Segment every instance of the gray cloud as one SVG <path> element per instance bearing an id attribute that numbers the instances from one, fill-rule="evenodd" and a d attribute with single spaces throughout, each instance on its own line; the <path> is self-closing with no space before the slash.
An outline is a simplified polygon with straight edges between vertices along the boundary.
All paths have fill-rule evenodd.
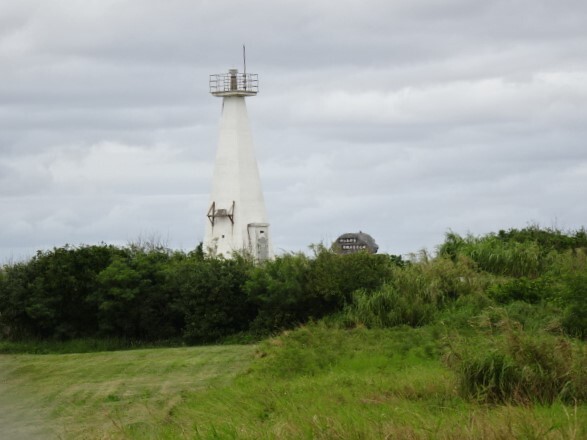
<path id="1" fill-rule="evenodd" d="M 580 0 L 411 1 L 347 0 L 334 4 L 327 0 L 271 2 L 267 1 L 110 0 L 68 1 L 10 0 L 0 5 L 0 260 L 33 254 L 34 250 L 67 243 L 126 242 L 142 235 L 159 235 L 174 247 L 192 248 L 202 238 L 221 101 L 207 94 L 208 75 L 241 64 L 240 44 L 247 43 L 249 70 L 260 73 L 262 92 L 248 103 L 275 244 L 279 249 L 298 250 L 313 242 L 333 240 L 340 233 L 361 229 L 374 235 L 384 252 L 404 253 L 440 244 L 446 231 L 482 233 L 535 222 L 567 228 L 584 226 L 587 210 L 581 202 L 587 189 L 587 128 L 584 122 L 587 106 L 587 6 Z"/>

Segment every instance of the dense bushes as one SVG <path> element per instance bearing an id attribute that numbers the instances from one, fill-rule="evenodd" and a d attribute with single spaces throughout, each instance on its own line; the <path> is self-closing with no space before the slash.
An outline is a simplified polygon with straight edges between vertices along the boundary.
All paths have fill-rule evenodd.
<path id="1" fill-rule="evenodd" d="M 97 307 L 86 299 L 97 289 L 99 273 L 109 266 L 115 257 L 124 254 L 121 250 L 111 246 L 100 245 L 74 248 L 68 246 L 44 252 L 39 251 L 28 263 L 18 263 L 2 268 L 3 275 L 0 281 L 0 322 L 4 327 L 4 333 L 16 338 L 25 336 L 67 338 L 93 335 L 97 330 Z"/>
<path id="2" fill-rule="evenodd" d="M 170 305 L 177 313 L 181 313 L 184 325 L 177 327 L 186 341 L 190 343 L 198 343 L 214 341 L 226 336 L 247 330 L 256 313 L 255 307 L 248 299 L 243 288 L 248 277 L 248 273 L 253 267 L 252 263 L 244 258 L 239 256 L 231 260 L 205 259 L 192 255 L 174 262 L 168 270 L 167 277 L 167 287 L 172 294 L 173 301 Z"/>
<path id="3" fill-rule="evenodd" d="M 318 245 L 315 249 L 314 259 L 301 254 L 285 255 L 252 270 L 250 277 L 245 285 L 245 289 L 250 299 L 258 308 L 258 315 L 254 323 L 254 328 L 272 330 L 287 327 L 313 319 L 317 319 L 340 310 L 347 304 L 353 302 L 353 292 L 359 289 L 370 292 L 376 289 L 392 276 L 392 270 L 398 264 L 402 264 L 400 259 L 387 256 L 364 253 L 345 255 L 338 255 Z"/>
<path id="4" fill-rule="evenodd" d="M 0 327 L 4 336 L 14 339 L 30 338 L 67 339 L 84 337 L 121 338 L 144 341 L 182 338 L 189 343 L 211 342 L 244 331 L 262 334 L 289 327 L 339 311 L 352 300 L 352 293 L 359 288 L 369 291 L 377 288 L 390 278 L 393 267 L 404 264 L 401 258 L 363 253 L 345 256 L 338 255 L 318 245 L 313 257 L 297 254 L 287 254 L 258 267 L 241 255 L 229 260 L 205 258 L 199 250 L 191 253 L 174 252 L 161 246 L 146 244 L 119 248 L 105 245 L 58 248 L 37 254 L 31 261 L 4 266 L 0 271 Z"/>
<path id="5" fill-rule="evenodd" d="M 503 283 L 492 285 L 488 290 L 488 295 L 500 304 L 505 304 L 516 301 L 522 301 L 532 304 L 536 304 L 546 299 L 553 297 L 555 286 L 554 280 L 547 276 L 531 279 L 526 277 L 514 278 Z"/>
<path id="6" fill-rule="evenodd" d="M 176 336 L 178 327 L 182 322 L 182 315 L 172 307 L 176 296 L 168 287 L 166 272 L 168 268 L 178 256 L 161 247 L 147 249 L 135 246 L 125 250 L 123 255 L 115 256 L 109 266 L 99 273 L 96 288 L 87 298 L 88 302 L 97 306 L 98 335 L 104 337 L 123 337 L 140 340 L 149 340 L 164 339 Z"/>
<path id="7" fill-rule="evenodd" d="M 478 237 L 448 234 L 436 257 L 423 253 L 407 262 L 397 256 L 362 253 L 340 256 L 321 246 L 314 246 L 314 255 L 287 254 L 257 266 L 241 255 L 230 260 L 205 258 L 200 249 L 190 253 L 175 252 L 158 245 L 133 245 L 121 248 L 103 245 L 59 248 L 39 253 L 29 261 L 3 266 L 0 270 L 0 337 L 16 339 L 28 338 L 67 339 L 86 337 L 119 338 L 146 341 L 181 338 L 189 343 L 210 342 L 244 332 L 261 335 L 325 317 L 343 326 L 390 327 L 401 325 L 419 326 L 441 320 L 445 325 L 465 327 L 486 305 L 502 305 L 510 309 L 535 328 L 546 325 L 580 338 L 587 337 L 587 263 L 585 230 L 566 234 L 554 230 L 531 227 Z"/>
<path id="8" fill-rule="evenodd" d="M 262 267 L 257 267 L 252 270 L 249 278 L 244 285 L 249 299 L 258 307 L 258 313 L 252 325 L 255 330 L 269 329 L 273 330 L 286 327 L 303 322 L 310 317 L 312 313 L 319 313 L 324 306 L 322 298 L 317 297 L 307 290 L 311 260 L 302 254 L 297 255 L 285 255 L 267 263 Z"/>
<path id="9" fill-rule="evenodd" d="M 587 340 L 587 272 L 567 276 L 565 285 L 566 289 L 563 299 L 566 304 L 562 324 L 567 333 Z"/>

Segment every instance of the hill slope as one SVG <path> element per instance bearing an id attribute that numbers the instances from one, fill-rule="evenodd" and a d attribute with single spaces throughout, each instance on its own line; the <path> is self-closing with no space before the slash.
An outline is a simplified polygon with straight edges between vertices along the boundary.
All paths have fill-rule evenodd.
<path id="1" fill-rule="evenodd" d="M 310 438 L 447 438 L 529 438 L 578 439 L 587 437 L 587 407 L 555 401 L 552 405 L 486 405 L 459 396 L 456 375 L 441 359 L 450 335 L 439 327 L 343 330 L 320 324 L 303 327 L 268 340 L 257 346 L 217 346 L 193 348 L 171 348 L 68 355 L 0 355 L 0 369 L 3 373 L 5 389 L 26 399 L 33 399 L 51 416 L 46 422 L 61 438 L 124 438 L 147 439 L 206 438 L 266 438 L 287 439 Z"/>

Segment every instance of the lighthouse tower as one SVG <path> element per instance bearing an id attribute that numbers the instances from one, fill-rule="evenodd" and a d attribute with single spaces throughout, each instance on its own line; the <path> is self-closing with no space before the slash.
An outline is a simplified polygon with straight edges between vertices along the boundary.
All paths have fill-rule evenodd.
<path id="1" fill-rule="evenodd" d="M 204 252 L 210 256 L 222 256 L 230 259 L 234 252 L 246 252 L 258 261 L 263 261 L 273 257 L 273 253 L 262 190 L 246 108 L 245 98 L 256 95 L 258 91 L 258 75 L 248 73 L 239 73 L 237 69 L 231 69 L 228 73 L 210 75 L 210 93 L 223 99 L 219 134 L 210 203 L 207 213 L 205 236 L 203 244 Z"/>

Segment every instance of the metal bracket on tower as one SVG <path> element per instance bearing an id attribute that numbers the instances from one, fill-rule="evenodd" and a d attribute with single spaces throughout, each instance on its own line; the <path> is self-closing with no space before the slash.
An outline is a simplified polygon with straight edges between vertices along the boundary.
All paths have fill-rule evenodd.
<path id="1" fill-rule="evenodd" d="M 207 214 L 207 216 L 210 221 L 212 226 L 216 225 L 215 224 L 216 217 L 228 217 L 228 218 L 234 226 L 234 215 L 235 201 L 233 201 L 230 209 L 216 209 L 216 205 L 213 201 Z"/>

